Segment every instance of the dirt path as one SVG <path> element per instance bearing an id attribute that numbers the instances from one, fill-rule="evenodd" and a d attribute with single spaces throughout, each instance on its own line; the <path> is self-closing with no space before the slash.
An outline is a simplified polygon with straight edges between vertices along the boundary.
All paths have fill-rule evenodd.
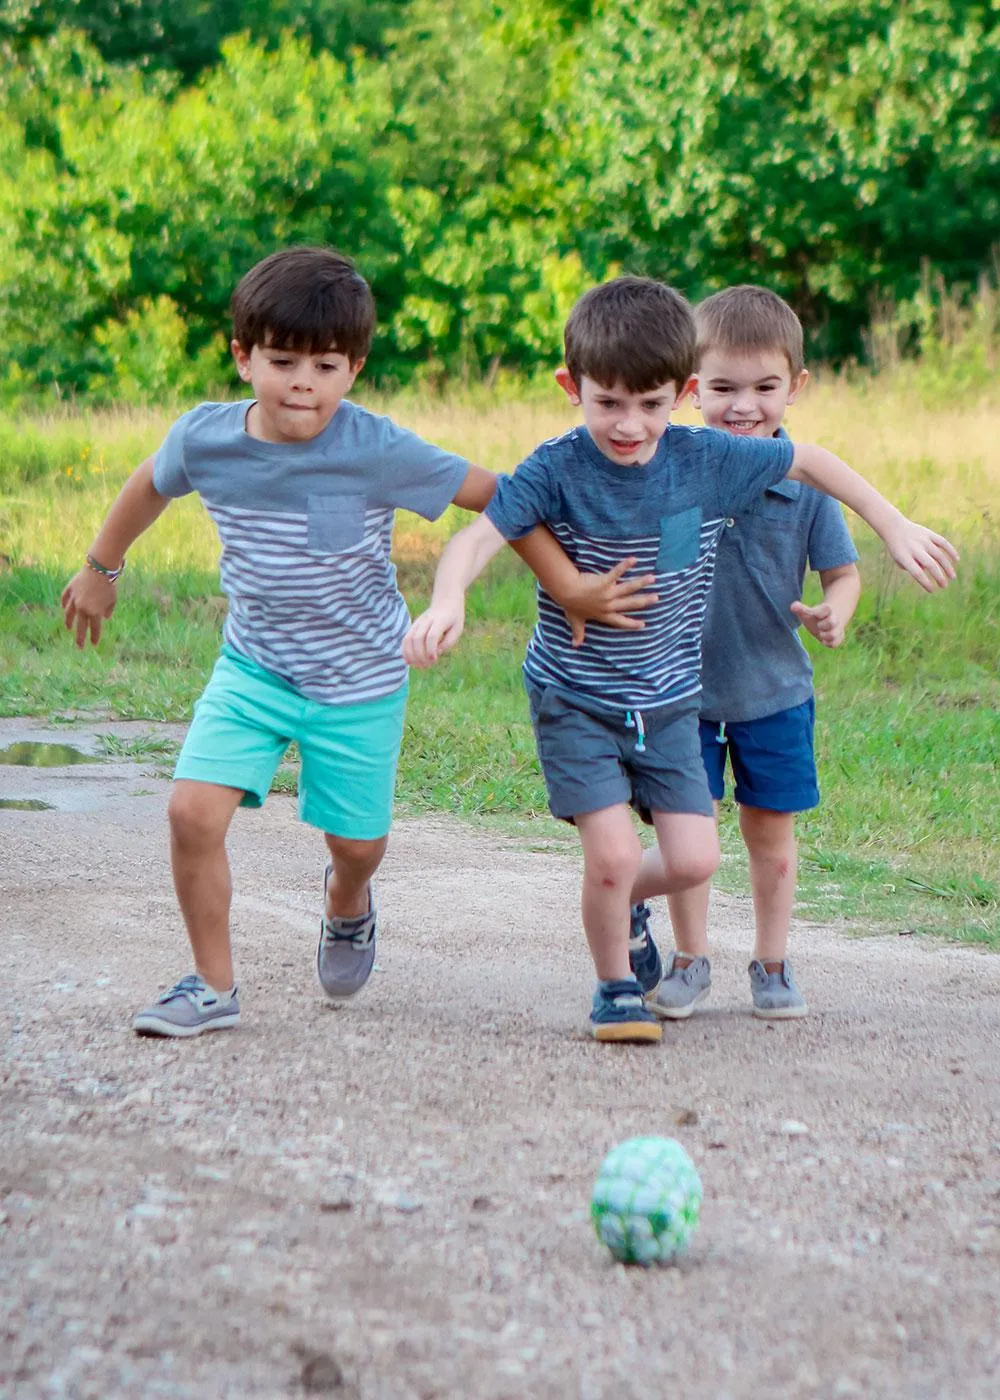
<path id="1" fill-rule="evenodd" d="M 797 970 L 815 1011 L 807 1022 L 774 1028 L 748 1015 L 749 910 L 734 900 L 714 905 L 715 987 L 708 1008 L 649 1048 L 598 1047 L 582 1035 L 591 984 L 577 910 L 577 861 L 443 821 L 400 822 L 378 887 L 384 918 L 379 971 L 358 1001 L 338 1011 L 322 1001 L 312 975 L 321 850 L 286 798 L 237 819 L 232 844 L 243 1026 L 184 1044 L 138 1040 L 128 1029 L 134 1009 L 188 968 L 167 865 L 163 781 L 124 764 L 49 772 L 0 768 L 6 794 L 45 793 L 55 811 L 0 811 L 4 1073 L 0 1175 L 0 1395 L 35 1397 L 279 1397 L 326 1393 L 358 1400 L 628 1400 L 673 1394 L 717 1400 L 765 1397 L 994 1397 L 1000 1394 L 1000 959 L 900 938 L 859 941 L 809 926 L 796 934 Z M 609 1146 L 639 1132 L 679 1137 L 695 1160 L 706 1186 L 702 1225 L 681 1266 L 648 1272 L 617 1267 L 596 1242 L 586 1214 L 592 1177 Z M 0 748 L 30 727 L 0 721 Z"/>

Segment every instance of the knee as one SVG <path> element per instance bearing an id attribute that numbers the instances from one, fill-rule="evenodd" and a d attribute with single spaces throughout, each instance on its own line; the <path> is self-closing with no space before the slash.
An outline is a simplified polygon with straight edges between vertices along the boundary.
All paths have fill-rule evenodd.
<path id="1" fill-rule="evenodd" d="M 167 814 L 173 840 L 182 847 L 203 848 L 224 839 L 231 813 L 228 809 L 223 813 L 218 804 L 210 800 L 210 795 L 200 790 L 197 784 L 174 786 L 169 800 Z"/>
<path id="2" fill-rule="evenodd" d="M 703 884 L 711 879 L 719 867 L 721 857 L 718 842 L 708 842 L 702 847 L 693 847 L 673 854 L 668 866 L 668 871 L 672 884 L 677 888 L 693 888 Z"/>
<path id="3" fill-rule="evenodd" d="M 387 847 L 388 836 L 370 840 L 357 840 L 333 836 L 327 832 L 325 839 L 334 867 L 345 867 L 355 871 L 370 874 L 378 867 Z"/>
<path id="4" fill-rule="evenodd" d="M 586 863 L 586 873 L 590 881 L 607 889 L 626 887 L 630 889 L 639 871 L 641 860 L 641 848 L 637 839 L 633 842 L 615 841 L 603 844 L 598 851 L 588 853 Z"/>
<path id="5" fill-rule="evenodd" d="M 787 868 L 794 864 L 796 847 L 793 814 L 774 813 L 740 807 L 740 822 L 741 832 L 751 860 Z"/>

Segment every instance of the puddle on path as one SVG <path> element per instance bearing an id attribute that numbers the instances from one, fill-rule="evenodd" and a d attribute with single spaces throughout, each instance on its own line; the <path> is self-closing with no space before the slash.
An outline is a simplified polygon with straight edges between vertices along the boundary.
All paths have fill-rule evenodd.
<path id="1" fill-rule="evenodd" d="M 0 809 L 6 809 L 24 811 L 54 810 L 52 804 L 37 799 L 22 799 L 0 798 Z"/>
<path id="2" fill-rule="evenodd" d="M 67 744 L 21 741 L 0 750 L 0 765 L 39 767 L 62 767 L 85 763 L 99 763 L 101 759 Z"/>

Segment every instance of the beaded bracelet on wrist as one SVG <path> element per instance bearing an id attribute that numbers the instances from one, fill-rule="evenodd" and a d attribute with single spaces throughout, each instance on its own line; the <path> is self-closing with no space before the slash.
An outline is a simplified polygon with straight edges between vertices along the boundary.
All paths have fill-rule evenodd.
<path id="1" fill-rule="evenodd" d="M 116 569 L 110 569 L 100 563 L 88 553 L 85 557 L 86 566 L 103 577 L 110 583 L 116 583 L 125 568 L 125 559 Z"/>

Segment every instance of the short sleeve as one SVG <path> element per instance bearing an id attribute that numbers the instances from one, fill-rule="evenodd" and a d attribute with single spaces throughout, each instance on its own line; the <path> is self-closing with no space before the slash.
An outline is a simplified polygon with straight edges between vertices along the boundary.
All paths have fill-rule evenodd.
<path id="1" fill-rule="evenodd" d="M 188 476 L 185 463 L 185 442 L 191 414 L 184 415 L 173 424 L 154 458 L 153 486 L 161 495 L 174 498 L 186 495 L 195 490 Z"/>
<path id="2" fill-rule="evenodd" d="M 537 525 L 553 519 L 554 501 L 550 474 L 543 459 L 534 454 L 518 465 L 513 474 L 499 476 L 495 493 L 484 513 L 497 530 L 508 540 L 520 539 L 530 533 Z"/>
<path id="3" fill-rule="evenodd" d="M 414 512 L 429 520 L 436 520 L 454 499 L 468 474 L 470 464 L 465 458 L 442 449 L 386 418 L 382 420 L 381 440 L 378 445 L 378 471 L 385 505 Z"/>
<path id="4" fill-rule="evenodd" d="M 840 503 L 833 498 L 816 492 L 819 497 L 810 527 L 808 541 L 808 556 L 810 569 L 820 571 L 842 567 L 858 560 L 858 553 L 847 526 Z"/>
<path id="5" fill-rule="evenodd" d="M 717 484 L 719 513 L 725 516 L 735 515 L 754 503 L 766 489 L 786 477 L 793 463 L 794 446 L 787 438 L 744 438 L 716 429 L 705 429 L 706 439 L 704 450 L 709 456 Z"/>

